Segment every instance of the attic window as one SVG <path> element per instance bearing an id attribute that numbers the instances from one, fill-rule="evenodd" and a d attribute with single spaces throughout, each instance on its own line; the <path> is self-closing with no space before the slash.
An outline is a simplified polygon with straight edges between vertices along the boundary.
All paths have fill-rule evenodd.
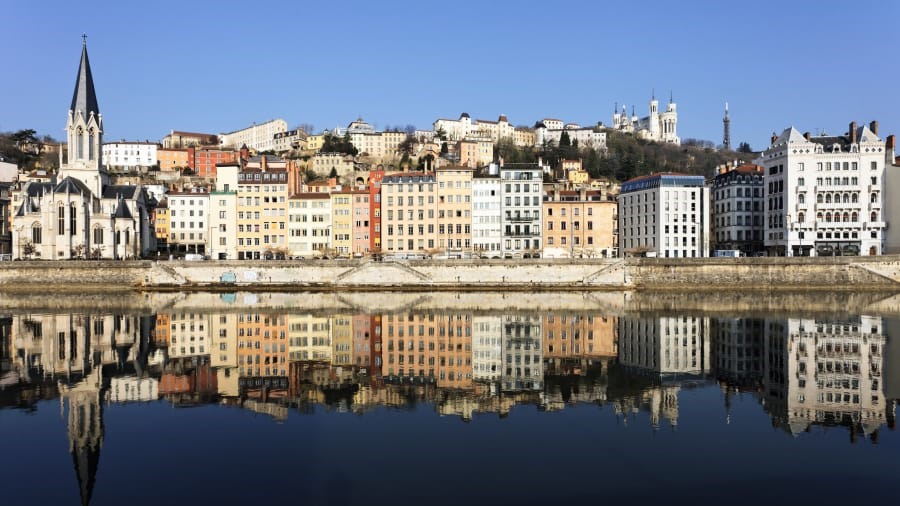
<path id="1" fill-rule="evenodd" d="M 841 150 L 839 144 L 836 143 L 832 145 L 832 153 L 837 153 L 841 152 Z"/>

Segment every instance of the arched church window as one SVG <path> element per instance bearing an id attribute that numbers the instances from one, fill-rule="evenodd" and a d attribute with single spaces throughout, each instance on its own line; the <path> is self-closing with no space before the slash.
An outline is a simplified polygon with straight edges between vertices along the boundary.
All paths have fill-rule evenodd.
<path id="1" fill-rule="evenodd" d="M 95 149 L 94 145 L 95 141 L 95 135 L 93 129 L 89 130 L 88 143 L 88 160 L 95 160 Z"/>
<path id="2" fill-rule="evenodd" d="M 58 203 L 58 213 L 57 217 L 58 223 L 58 235 L 63 235 L 65 227 L 65 205 L 62 203 Z"/>
<path id="3" fill-rule="evenodd" d="M 103 245 L 104 241 L 104 236 L 102 227 L 98 225 L 94 228 L 93 233 L 93 244 L 96 246 Z"/>
<path id="4" fill-rule="evenodd" d="M 70 204 L 70 235 L 76 235 L 77 221 L 76 205 L 74 202 Z"/>
<path id="5" fill-rule="evenodd" d="M 84 136 L 83 132 L 80 128 L 77 132 L 76 141 L 76 159 L 83 159 L 84 155 Z"/>
<path id="6" fill-rule="evenodd" d="M 42 243 L 42 234 L 41 225 L 37 223 L 32 225 L 32 243 L 35 245 Z"/>

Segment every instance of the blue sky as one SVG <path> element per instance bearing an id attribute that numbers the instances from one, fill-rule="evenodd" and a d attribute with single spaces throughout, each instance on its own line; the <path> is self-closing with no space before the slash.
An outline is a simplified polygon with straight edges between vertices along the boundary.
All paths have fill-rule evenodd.
<path id="1" fill-rule="evenodd" d="M 610 123 L 614 103 L 636 105 L 636 113 L 645 116 L 652 89 L 664 105 L 671 89 L 679 109 L 679 135 L 721 142 L 723 103 L 730 102 L 733 144 L 746 141 L 759 150 L 772 132 L 793 125 L 802 131 L 843 133 L 850 121 L 880 120 L 880 134 L 900 133 L 896 23 L 900 13 L 900 1 L 732 2 L 711 1 L 657 2 L 405 1 L 109 2 L 52 0 L 43 2 L 8 2 L 4 7 L 4 71 L 0 83 L 0 132 L 29 127 L 61 139 L 75 78 L 83 32 L 88 34 L 88 47 L 107 140 L 159 140 L 172 129 L 220 133 L 281 116 L 292 127 L 305 122 L 319 130 L 345 124 L 360 116 L 378 126 L 411 124 L 428 129 L 437 117 L 456 118 L 464 110 L 476 118 L 494 119 L 503 112 L 513 124 L 529 125 L 546 116 L 584 124 Z"/>

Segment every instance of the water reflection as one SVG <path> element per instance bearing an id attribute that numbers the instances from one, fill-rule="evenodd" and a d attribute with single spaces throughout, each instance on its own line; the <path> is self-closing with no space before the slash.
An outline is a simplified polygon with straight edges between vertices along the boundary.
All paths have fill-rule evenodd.
<path id="1" fill-rule="evenodd" d="M 103 441 L 105 404 L 164 400 L 176 407 L 213 403 L 235 406 L 283 421 L 291 416 L 315 413 L 317 408 L 362 414 L 380 407 L 408 409 L 423 404 L 444 415 L 471 421 L 478 414 L 509 416 L 516 405 L 528 404 L 544 411 L 559 411 L 579 403 L 608 404 L 625 425 L 643 411 L 654 428 L 679 426 L 679 398 L 685 389 L 717 386 L 725 393 L 721 412 L 728 414 L 734 396 L 751 395 L 777 428 L 795 436 L 816 426 L 843 427 L 852 442 L 864 438 L 877 443 L 880 428 L 894 426 L 897 387 L 886 380 L 900 365 L 887 357 L 893 321 L 872 315 L 832 318 L 711 317 L 697 314 L 642 314 L 615 316 L 580 311 L 487 313 L 475 311 L 393 311 L 380 314 L 259 311 L 246 307 L 230 312 L 180 311 L 153 315 L 17 313 L 0 318 L 0 402 L 3 407 L 33 409 L 38 400 L 58 399 L 67 421 L 68 436 L 83 503 L 89 503 Z"/>

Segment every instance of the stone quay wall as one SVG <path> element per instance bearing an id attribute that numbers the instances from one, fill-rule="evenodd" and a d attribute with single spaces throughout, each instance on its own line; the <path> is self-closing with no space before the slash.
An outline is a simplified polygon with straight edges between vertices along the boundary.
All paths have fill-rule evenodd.
<path id="1" fill-rule="evenodd" d="M 648 259 L 644 258 L 589 260 L 441 260 L 378 262 L 369 260 L 333 261 L 22 261 L 0 263 L 0 291 L 113 290 L 208 290 L 347 291 L 478 291 L 501 290 L 530 291 L 637 290 L 806 290 L 900 290 L 900 256 L 873 257 Z"/>

